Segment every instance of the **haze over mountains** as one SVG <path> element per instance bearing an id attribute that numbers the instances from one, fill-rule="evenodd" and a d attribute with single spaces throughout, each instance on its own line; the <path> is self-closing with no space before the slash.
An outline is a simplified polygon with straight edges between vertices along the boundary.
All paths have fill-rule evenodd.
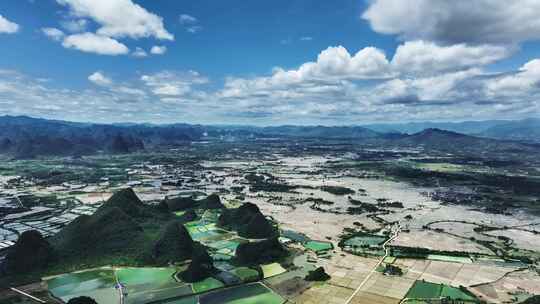
<path id="1" fill-rule="evenodd" d="M 175 124 L 161 125 L 135 124 L 103 124 L 81 123 L 33 118 L 25 116 L 2 116 L 0 120 L 0 153 L 11 155 L 18 158 L 30 158 L 42 155 L 87 155 L 99 152 L 112 153 L 128 153 L 158 147 L 166 147 L 186 144 L 193 141 L 212 139 L 231 140 L 261 138 L 334 139 L 353 139 L 369 142 L 376 141 L 382 143 L 403 146 L 411 146 L 418 145 L 443 147 L 449 143 L 462 146 L 473 145 L 489 146 L 494 143 L 510 145 L 509 149 L 513 149 L 515 145 L 540 143 L 540 119 L 529 119 L 513 121 L 494 120 L 488 121 L 476 121 L 449 123 L 426 122 L 397 124 L 376 124 L 361 126 L 295 126 L 291 125 L 266 127 Z"/>

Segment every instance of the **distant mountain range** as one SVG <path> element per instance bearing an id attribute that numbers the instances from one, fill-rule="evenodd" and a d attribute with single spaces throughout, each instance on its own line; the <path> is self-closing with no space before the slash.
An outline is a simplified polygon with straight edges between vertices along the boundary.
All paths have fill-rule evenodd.
<path id="1" fill-rule="evenodd" d="M 456 132 L 465 134 L 498 139 L 536 142 L 540 142 L 540 119 L 532 118 L 512 121 L 506 120 L 469 121 L 461 122 L 425 122 L 394 124 L 376 124 L 364 125 L 362 126 L 377 132 L 385 133 L 389 132 L 402 133 L 406 133 L 410 134 L 420 132 L 426 129 L 438 129 Z"/>
<path id="2" fill-rule="evenodd" d="M 540 143 L 540 119 L 531 119 L 516 121 L 495 121 L 448 123 L 419 123 L 355 126 L 295 126 L 291 125 L 270 127 L 238 126 L 212 126 L 181 124 L 155 125 L 149 124 L 102 124 L 82 123 L 34 118 L 23 116 L 1 116 L 0 121 L 0 153 L 10 155 L 17 158 L 31 158 L 42 155 L 67 156 L 101 153 L 128 153 L 148 149 L 163 148 L 188 144 L 194 141 L 205 140 L 238 140 L 260 138 L 333 139 L 345 139 L 385 145 L 406 146 L 419 146 L 449 150 L 453 148 L 477 146 L 483 148 L 492 147 L 498 150 L 505 149 L 513 150 L 528 147 L 535 143 Z"/>
<path id="3" fill-rule="evenodd" d="M 34 118 L 23 116 L 2 116 L 0 120 L 0 153 L 11 154 L 18 158 L 30 158 L 40 155 L 83 155 L 96 153 L 101 151 L 111 153 L 128 153 L 144 149 L 147 145 L 152 146 L 163 144 L 183 143 L 198 139 L 202 136 L 203 131 L 200 127 L 184 124 L 161 126 L 132 125 L 128 126 L 80 123 Z"/>
<path id="4" fill-rule="evenodd" d="M 388 141 L 384 144 L 399 147 L 407 147 L 416 148 L 421 147 L 427 150 L 434 150 L 443 151 L 451 153 L 462 153 L 479 156 L 486 153 L 490 153 L 509 154 L 526 152 L 531 153 L 536 153 L 540 152 L 540 145 L 532 143 L 527 143 L 519 141 L 505 140 L 474 136 L 450 131 L 433 128 L 429 128 L 419 132 Z"/>

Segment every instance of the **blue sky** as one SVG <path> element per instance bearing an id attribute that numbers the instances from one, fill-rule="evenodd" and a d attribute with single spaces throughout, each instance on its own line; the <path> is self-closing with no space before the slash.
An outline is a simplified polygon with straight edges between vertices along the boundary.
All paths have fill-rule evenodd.
<path id="1" fill-rule="evenodd" d="M 237 123 L 262 125 L 283 124 L 357 124 L 373 122 L 420 121 L 428 120 L 449 121 L 490 119 L 513 119 L 537 116 L 540 111 L 538 97 L 540 89 L 540 43 L 540 5 L 536 0 L 515 2 L 478 0 L 473 3 L 418 0 L 327 1 L 303 0 L 253 1 L 77 0 L 4 0 L 0 5 L 0 114 L 25 115 L 80 121 L 113 122 L 142 122 Z"/>

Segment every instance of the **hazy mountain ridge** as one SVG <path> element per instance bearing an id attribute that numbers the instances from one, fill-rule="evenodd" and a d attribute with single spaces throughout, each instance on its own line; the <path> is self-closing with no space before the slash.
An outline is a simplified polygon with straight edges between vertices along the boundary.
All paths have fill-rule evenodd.
<path id="1" fill-rule="evenodd" d="M 155 145 L 190 142 L 201 137 L 203 132 L 200 127 L 189 125 L 147 126 L 140 125 L 124 126 L 69 122 L 34 118 L 23 116 L 2 116 L 0 120 L 0 153 L 9 154 L 19 158 L 30 158 L 40 155 L 83 155 L 92 154 L 102 151 L 110 153 L 127 153 L 142 150 L 146 147 Z"/>
<path id="2" fill-rule="evenodd" d="M 373 124 L 363 125 L 363 127 L 382 133 L 394 132 L 399 133 L 406 133 L 411 134 L 420 132 L 426 129 L 438 129 L 482 137 L 486 137 L 498 139 L 513 140 L 536 142 L 540 142 L 540 119 L 534 118 L 519 120 L 497 120 L 475 121 L 453 122 L 419 122 L 391 124 Z"/>
<path id="3" fill-rule="evenodd" d="M 478 135 L 488 137 L 511 140 L 528 141 L 540 142 L 540 119 L 526 119 L 524 120 L 504 123 L 493 126 L 482 132 Z"/>
<path id="4" fill-rule="evenodd" d="M 427 128 L 409 135 L 402 131 L 409 129 L 393 130 L 397 125 L 388 125 L 388 132 L 378 132 L 362 126 L 296 126 L 290 125 L 266 127 L 244 126 L 209 126 L 182 124 L 154 125 L 142 124 L 101 124 L 81 123 L 42 119 L 23 116 L 2 116 L 0 120 L 0 153 L 10 155 L 17 158 L 32 158 L 38 156 L 62 156 L 85 155 L 100 153 L 128 153 L 172 146 L 189 144 L 193 141 L 210 139 L 217 140 L 235 140 L 265 138 L 272 137 L 313 140 L 338 139 L 366 143 L 400 146 L 420 146 L 427 148 L 450 150 L 455 149 L 481 147 L 499 150 L 511 150 L 527 148 L 530 146 L 518 142 L 540 142 L 540 120 L 533 119 L 509 122 L 494 121 L 478 122 L 450 123 L 453 129 L 462 129 L 472 125 L 470 132 L 459 132 L 438 128 Z"/>

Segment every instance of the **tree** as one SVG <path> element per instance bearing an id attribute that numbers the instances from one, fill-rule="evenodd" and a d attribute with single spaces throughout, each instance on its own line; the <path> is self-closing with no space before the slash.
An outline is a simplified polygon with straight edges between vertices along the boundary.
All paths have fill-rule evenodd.
<path id="1" fill-rule="evenodd" d="M 318 268 L 312 271 L 309 271 L 305 278 L 306 281 L 325 281 L 330 279 L 330 277 L 325 271 L 323 267 L 318 267 Z"/>
<path id="2" fill-rule="evenodd" d="M 73 298 L 68 301 L 67 304 L 98 304 L 94 299 L 86 296 L 81 296 L 79 297 Z"/>

